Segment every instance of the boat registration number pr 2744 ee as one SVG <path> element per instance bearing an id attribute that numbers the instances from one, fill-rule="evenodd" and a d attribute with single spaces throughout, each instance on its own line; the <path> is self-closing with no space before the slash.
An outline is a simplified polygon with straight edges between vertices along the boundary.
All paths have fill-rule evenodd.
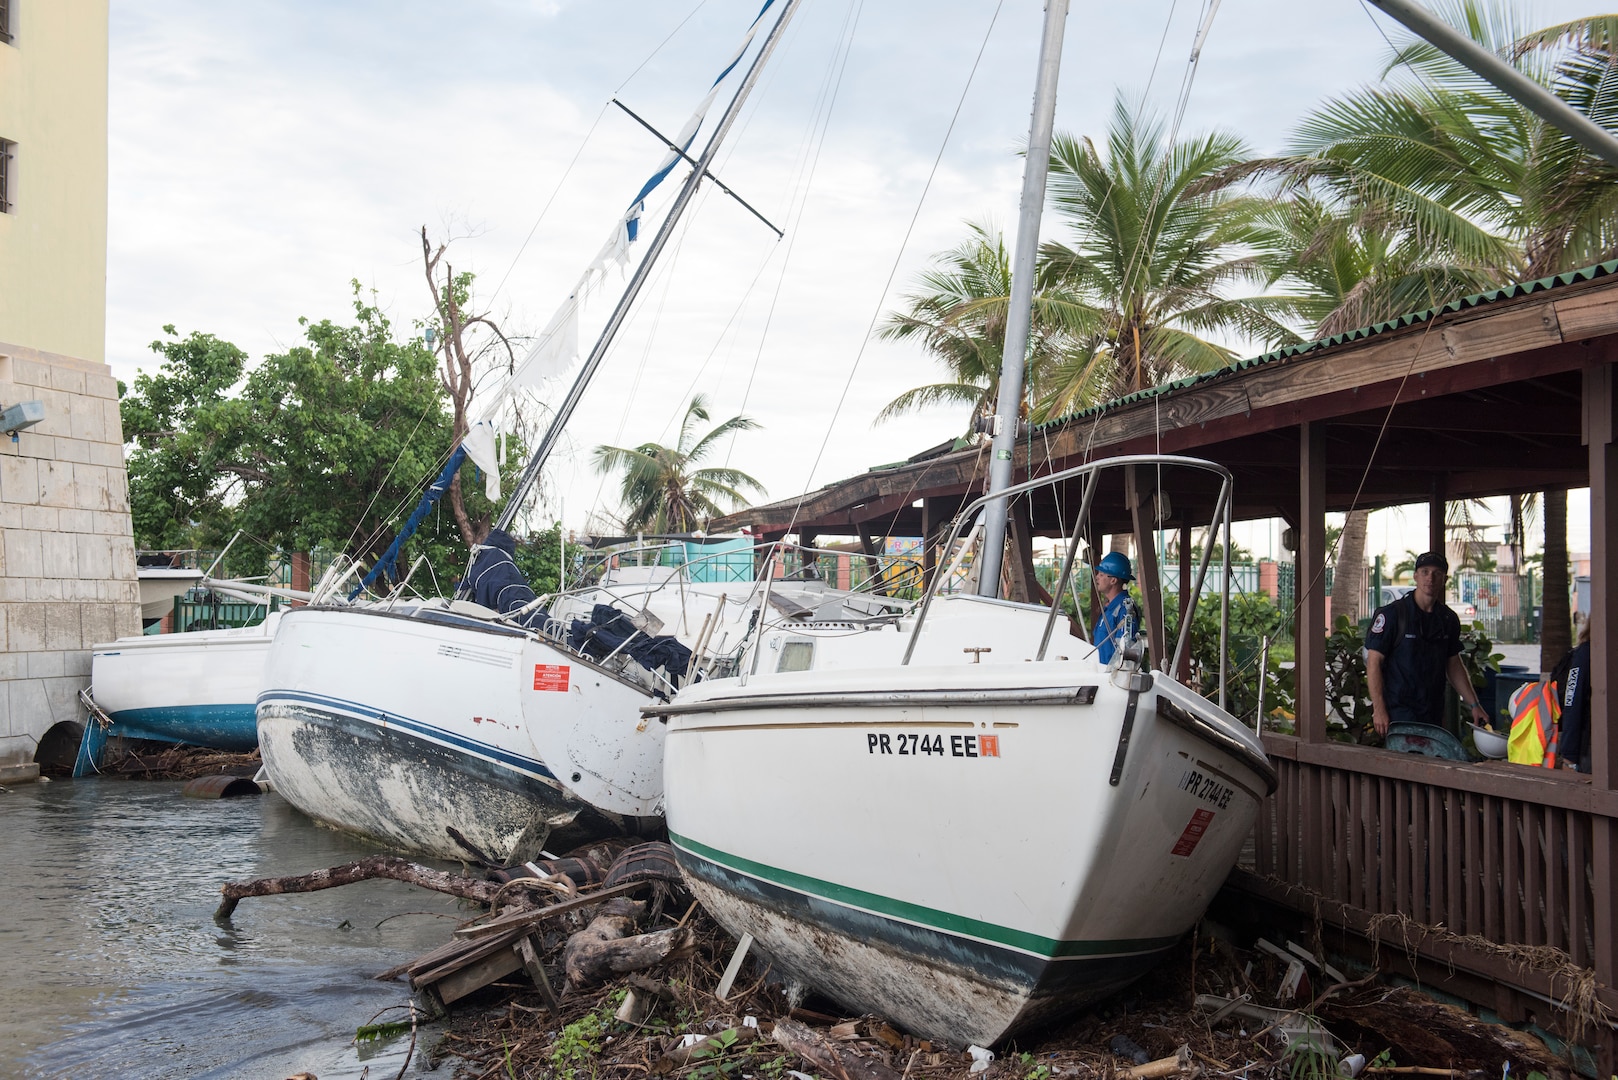
<path id="1" fill-rule="evenodd" d="M 1186 771 L 1179 785 L 1180 790 L 1186 791 L 1220 809 L 1226 809 L 1234 792 L 1232 788 L 1211 777 L 1205 776 L 1195 769 Z"/>
<path id="2" fill-rule="evenodd" d="M 949 735 L 947 745 L 943 734 L 912 734 L 900 733 L 867 733 L 867 753 L 900 756 L 922 756 L 980 758 L 998 758 L 1000 754 L 998 735 Z"/>

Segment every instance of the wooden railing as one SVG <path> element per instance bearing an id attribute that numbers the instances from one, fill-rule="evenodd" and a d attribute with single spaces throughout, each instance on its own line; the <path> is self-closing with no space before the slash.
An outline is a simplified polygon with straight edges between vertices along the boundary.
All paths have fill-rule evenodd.
<path id="1" fill-rule="evenodd" d="M 1547 977 L 1508 960 L 1500 946 L 1550 946 L 1564 951 L 1573 965 L 1595 971 L 1599 999 L 1609 1009 L 1618 1008 L 1618 957 L 1611 928 L 1599 926 L 1601 910 L 1611 911 L 1611 898 L 1598 896 L 1592 836 L 1608 832 L 1603 819 L 1618 819 L 1618 792 L 1593 788 L 1588 776 L 1496 762 L 1465 764 L 1339 743 L 1309 743 L 1293 737 L 1265 735 L 1264 742 L 1279 775 L 1279 789 L 1261 808 L 1245 869 L 1262 878 L 1309 891 L 1318 914 L 1355 932 L 1402 943 L 1414 940 L 1405 929 L 1381 933 L 1378 916 L 1405 916 L 1430 936 L 1438 929 L 1468 938 L 1476 958 L 1474 970 L 1535 995 L 1562 998 L 1567 972 Z M 1451 963 L 1469 944 L 1446 937 Z"/>

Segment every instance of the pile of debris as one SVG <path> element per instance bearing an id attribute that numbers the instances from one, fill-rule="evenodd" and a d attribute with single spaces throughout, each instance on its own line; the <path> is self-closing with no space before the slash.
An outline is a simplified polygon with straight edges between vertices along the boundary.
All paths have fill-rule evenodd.
<path id="1" fill-rule="evenodd" d="M 1374 975 L 1351 980 L 1305 947 L 1259 941 L 1249 950 L 1210 927 L 1195 934 L 1159 969 L 1128 991 L 1063 1024 L 993 1048 L 943 1046 L 908 1036 L 878 1017 L 842 1017 L 833 1004 L 772 981 L 766 960 L 737 945 L 688 897 L 668 845 L 613 841 L 515 868 L 487 868 L 481 877 L 452 874 L 380 856 L 310 875 L 226 886 L 221 919 L 244 897 L 331 887 L 367 877 L 392 877 L 457 895 L 488 909 L 460 926 L 443 946 L 377 976 L 408 979 L 414 993 L 411 1023 L 390 1025 L 381 1035 L 416 1038 L 419 1019 L 448 1017 L 443 1032 L 426 1051 L 433 1064 L 453 1061 L 456 1077 L 645 1080 L 648 1076 L 697 1077 L 701 1080 L 1030 1080 L 1188 1077 L 1499 1076 L 1563 1078 L 1573 1073 L 1538 1041 L 1404 989 L 1375 985 Z"/>
<path id="2" fill-rule="evenodd" d="M 103 776 L 147 780 L 187 780 L 216 775 L 251 778 L 263 766 L 259 751 L 235 752 L 192 746 L 133 739 L 114 739 L 109 741 L 97 773 Z M 69 775 L 71 768 L 61 771 Z"/>

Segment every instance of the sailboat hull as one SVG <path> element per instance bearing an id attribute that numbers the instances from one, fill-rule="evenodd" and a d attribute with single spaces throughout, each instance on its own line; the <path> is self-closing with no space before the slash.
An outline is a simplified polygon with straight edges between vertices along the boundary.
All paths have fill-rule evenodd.
<path id="1" fill-rule="evenodd" d="M 442 613 L 418 614 L 359 608 L 304 608 L 287 614 L 266 666 L 265 687 L 257 702 L 258 732 L 266 770 L 277 791 L 310 817 L 402 850 L 448 858 L 467 855 L 451 828 L 493 859 L 529 858 L 554 828 L 573 834 L 642 828 L 661 797 L 661 725 L 642 725 L 637 711 L 647 694 L 511 628 Z"/>
<path id="2" fill-rule="evenodd" d="M 1111 994 L 1148 970 L 1194 924 L 1233 865 L 1267 788 L 1262 755 L 1235 739 L 1204 738 L 1206 702 L 1167 684 L 1139 693 L 1117 785 L 1110 782 L 1131 694 L 1093 666 L 1072 687 L 1075 703 L 1061 703 L 1058 691 L 1077 665 L 1054 664 L 1014 671 L 988 665 L 946 668 L 887 670 L 776 677 L 706 691 L 716 711 L 704 714 L 700 688 L 679 697 L 667 747 L 668 823 L 678 857 L 702 903 L 732 934 L 751 933 L 777 970 L 823 992 L 851 1010 L 876 1012 L 922 1038 L 985 1045 Z M 974 688 L 1018 687 L 1024 704 L 973 703 Z M 764 835 L 748 805 L 779 808 Z"/>
<path id="3" fill-rule="evenodd" d="M 91 691 L 99 707 L 111 717 L 113 728 L 98 734 L 150 739 L 242 752 L 256 747 L 255 700 L 262 687 L 263 670 L 280 613 L 274 613 L 258 625 L 244 628 L 129 637 L 93 647 L 91 655 Z"/>
<path id="4" fill-rule="evenodd" d="M 274 789 L 296 807 L 325 824 L 374 839 L 397 849 L 452 859 L 469 854 L 447 831 L 453 827 L 481 850 L 496 858 L 506 858 L 526 831 L 537 822 L 560 819 L 580 810 L 536 764 L 520 769 L 496 759 L 491 747 L 463 748 L 440 736 L 419 735 L 402 726 L 399 718 L 365 713 L 352 703 L 282 694 L 259 704 L 260 744 Z"/>

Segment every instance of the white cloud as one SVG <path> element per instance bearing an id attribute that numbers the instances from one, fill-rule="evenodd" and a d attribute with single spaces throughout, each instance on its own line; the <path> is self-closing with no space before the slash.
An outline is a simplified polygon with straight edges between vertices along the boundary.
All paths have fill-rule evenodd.
<path id="1" fill-rule="evenodd" d="M 575 2 L 478 0 L 454 6 L 373 0 L 337 5 L 298 0 L 246 6 L 182 0 L 152 6 L 124 1 L 112 8 L 108 360 L 122 379 L 156 360 L 145 348 L 165 323 L 219 334 L 258 356 L 296 342 L 299 317 L 347 319 L 351 277 L 374 289 L 400 328 L 428 311 L 417 232 L 462 233 L 450 256 L 488 291 L 505 278 L 495 312 L 515 332 L 542 327 L 659 156 L 660 146 L 606 100 L 621 83 L 624 101 L 665 131 L 676 131 L 757 8 L 757 0 Z M 571 523 L 582 522 L 601 486 L 580 452 L 598 443 L 665 437 L 692 388 L 709 393 L 718 418 L 745 406 L 766 428 L 738 440 L 735 460 L 781 497 L 900 458 L 959 432 L 964 418 L 942 411 L 872 428 L 874 413 L 902 389 L 935 379 L 935 369 L 914 347 L 865 340 L 895 264 L 889 304 L 933 254 L 957 243 L 963 219 L 1014 220 L 1041 13 L 1037 0 L 1006 0 L 908 246 L 900 246 L 994 8 L 988 1 L 863 5 L 846 69 L 834 66 L 850 2 L 806 2 L 715 171 L 791 236 L 781 243 L 743 210 L 710 188 L 651 283 L 573 423 L 554 474 Z M 1385 45 L 1357 4 L 1230 0 L 1210 36 L 1185 120 L 1186 132 L 1225 125 L 1270 152 L 1312 103 L 1378 76 Z M 1076 5 L 1068 24 L 1058 128 L 1101 134 L 1118 90 L 1139 97 L 1164 39 L 1149 99 L 1167 112 L 1180 85 L 1196 13 L 1187 5 L 1162 38 L 1169 0 L 1123 5 Z M 822 144 L 809 138 L 826 88 L 837 94 Z M 795 190 L 811 159 L 814 178 L 801 217 L 791 221 Z M 861 346 L 865 352 L 841 412 L 832 416 Z M 1544 21 L 1574 12 L 1559 0 Z"/>

